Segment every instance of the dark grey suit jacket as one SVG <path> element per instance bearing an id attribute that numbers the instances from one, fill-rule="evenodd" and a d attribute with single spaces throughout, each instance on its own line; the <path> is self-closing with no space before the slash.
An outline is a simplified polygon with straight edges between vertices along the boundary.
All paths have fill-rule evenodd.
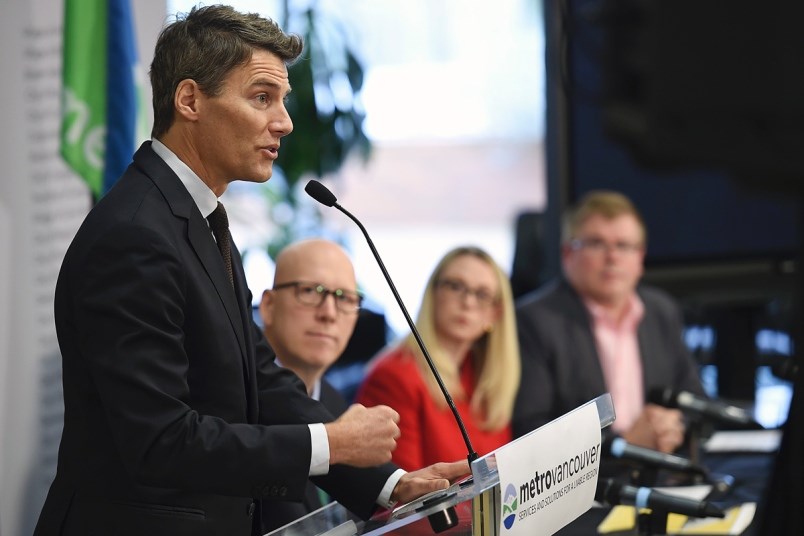
<path id="1" fill-rule="evenodd" d="M 513 425 L 514 437 L 519 437 L 607 391 L 591 325 L 589 313 L 578 295 L 565 280 L 560 279 L 518 299 L 516 310 L 522 365 L 522 379 L 514 410 Z M 637 291 L 645 307 L 644 317 L 638 328 L 638 337 L 644 380 L 644 391 L 646 396 L 652 388 L 674 387 L 703 395 L 698 368 L 686 348 L 682 338 L 683 325 L 680 310 L 670 296 L 655 288 L 640 286 Z"/>
<path id="2" fill-rule="evenodd" d="M 318 488 L 312 482 L 308 482 L 303 500 L 298 502 L 278 501 L 262 501 L 262 532 L 267 533 L 294 521 L 316 510 L 324 505 L 321 500 Z M 336 418 L 343 414 L 348 408 L 348 403 L 345 399 L 326 379 L 321 379 L 320 401 Z"/>
<path id="3" fill-rule="evenodd" d="M 308 396 L 299 378 L 274 364 L 273 354 L 251 317 L 251 300 L 238 252 L 233 252 L 235 289 L 229 282 L 210 228 L 182 183 L 146 142 L 135 154 L 133 163 L 116 185 L 89 213 L 67 252 L 58 279 L 55 298 L 55 320 L 62 357 L 65 415 L 56 476 L 37 525 L 35 535 L 248 535 L 260 532 L 259 513 L 253 499 L 301 500 L 308 481 L 311 441 L 307 423 L 332 421 L 332 415 Z M 370 516 L 379 492 L 394 468 L 390 466 L 364 471 L 336 465 L 316 482 L 359 516 Z"/>

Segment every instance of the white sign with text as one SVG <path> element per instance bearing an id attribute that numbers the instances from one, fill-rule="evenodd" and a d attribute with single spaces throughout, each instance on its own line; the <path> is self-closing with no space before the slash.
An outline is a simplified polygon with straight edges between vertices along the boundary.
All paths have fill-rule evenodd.
<path id="1" fill-rule="evenodd" d="M 495 455 L 499 474 L 501 502 L 501 524 L 499 530 L 500 536 L 528 536 L 553 534 L 588 510 L 593 504 L 599 474 L 601 433 L 600 421 L 596 404 L 589 403 L 545 425 L 525 436 L 495 451 Z"/>

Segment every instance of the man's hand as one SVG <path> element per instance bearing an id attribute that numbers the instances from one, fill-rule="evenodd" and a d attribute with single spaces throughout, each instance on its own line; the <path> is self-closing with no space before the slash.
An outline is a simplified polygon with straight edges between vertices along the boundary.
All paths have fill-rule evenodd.
<path id="1" fill-rule="evenodd" d="M 681 446 L 684 440 L 685 432 L 685 427 L 681 411 L 676 409 L 670 409 L 651 405 L 645 409 L 650 411 L 649 415 L 650 421 L 656 436 L 656 449 L 662 452 L 669 453 L 673 452 Z"/>
<path id="2" fill-rule="evenodd" d="M 449 487 L 450 483 L 471 472 L 467 460 L 447 463 L 443 462 L 437 463 L 419 470 L 407 473 L 402 476 L 392 492 L 391 499 L 394 502 L 406 503 L 431 492 L 445 489 Z"/>
<path id="3" fill-rule="evenodd" d="M 630 444 L 658 450 L 665 453 L 672 453 L 683 443 L 685 431 L 682 414 L 679 410 L 666 408 L 652 404 L 648 404 L 632 427 L 622 436 Z"/>
<path id="4" fill-rule="evenodd" d="M 325 424 L 329 443 L 330 457 L 330 465 L 344 464 L 356 467 L 369 467 L 379 465 L 390 461 L 392 452 L 396 447 L 396 439 L 401 434 L 398 426 L 399 414 L 388 406 L 381 405 L 369 408 L 359 404 L 354 404 L 334 422 Z"/>

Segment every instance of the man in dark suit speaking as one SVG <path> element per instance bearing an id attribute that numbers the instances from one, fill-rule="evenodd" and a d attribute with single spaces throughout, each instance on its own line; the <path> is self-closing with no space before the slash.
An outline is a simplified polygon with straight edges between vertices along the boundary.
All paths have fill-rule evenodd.
<path id="1" fill-rule="evenodd" d="M 251 316 L 251 300 L 237 248 L 231 244 L 224 211 L 217 200 L 232 180 L 268 181 L 283 138 L 294 128 L 283 103 L 290 90 L 286 65 L 302 53 L 301 39 L 287 35 L 272 21 L 219 5 L 195 9 L 167 26 L 159 36 L 151 69 L 154 109 L 153 140 L 143 144 L 117 185 L 91 210 L 66 254 L 55 290 L 55 318 L 63 365 L 65 416 L 57 472 L 38 522 L 36 535 L 258 535 L 260 523 L 255 500 L 301 500 L 309 477 L 354 513 L 367 518 L 374 509 L 448 487 L 449 480 L 468 472 L 467 462 L 440 464 L 408 474 L 388 464 L 399 432 L 395 410 L 353 406 L 337 420 L 307 393 L 297 376 L 273 363 L 273 354 Z"/>
<path id="2" fill-rule="evenodd" d="M 647 234 L 642 218 L 628 198 L 616 192 L 597 191 L 588 193 L 565 218 L 562 234 L 562 264 L 564 277 L 524 296 L 517 302 L 517 320 L 522 360 L 522 382 L 515 406 L 513 425 L 515 436 L 522 435 L 605 392 L 611 393 L 617 417 L 611 429 L 632 444 L 667 452 L 675 451 L 684 441 L 685 427 L 680 411 L 646 403 L 651 389 L 668 387 L 703 395 L 698 370 L 683 342 L 681 313 L 674 301 L 660 290 L 640 284 Z"/>

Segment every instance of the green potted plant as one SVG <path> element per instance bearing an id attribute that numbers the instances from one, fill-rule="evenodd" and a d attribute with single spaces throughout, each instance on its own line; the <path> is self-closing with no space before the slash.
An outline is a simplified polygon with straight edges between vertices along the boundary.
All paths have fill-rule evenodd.
<path id="1" fill-rule="evenodd" d="M 360 98 L 364 77 L 364 69 L 349 41 L 346 29 L 312 6 L 294 14 L 286 1 L 285 10 L 287 17 L 284 27 L 302 36 L 306 45 L 302 57 L 289 68 L 289 77 L 292 90 L 287 106 L 294 123 L 294 133 L 284 139 L 277 164 L 281 171 L 281 180 L 270 180 L 266 193 L 276 231 L 266 248 L 272 259 L 280 249 L 295 238 L 296 231 L 294 225 L 299 215 L 300 205 L 297 196 L 301 189 L 299 183 L 306 178 L 330 176 L 338 171 L 354 150 L 365 160 L 370 156 L 371 144 L 363 129 L 365 115 Z"/>

